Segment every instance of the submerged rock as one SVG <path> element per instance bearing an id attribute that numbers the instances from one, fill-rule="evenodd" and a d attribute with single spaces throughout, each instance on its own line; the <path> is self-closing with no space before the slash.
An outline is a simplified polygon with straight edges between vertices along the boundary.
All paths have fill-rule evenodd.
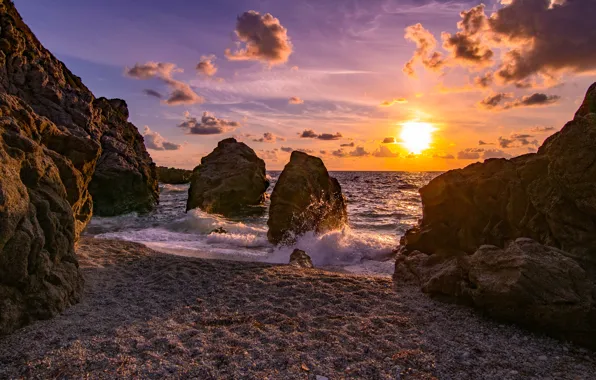
<path id="1" fill-rule="evenodd" d="M 262 205 L 265 199 L 265 192 L 269 185 L 265 171 L 265 162 L 257 156 L 255 152 L 245 144 L 237 141 L 232 137 L 219 142 L 213 152 L 201 159 L 201 164 L 193 170 L 187 205 L 187 211 L 197 207 L 206 212 L 227 215 L 231 215 L 243 212 L 250 206 Z"/>
<path id="2" fill-rule="evenodd" d="M 80 299 L 84 282 L 78 267 L 74 244 L 92 215 L 93 203 L 88 187 L 96 170 L 103 147 L 107 151 L 103 136 L 111 136 L 110 112 L 124 112 L 121 102 L 95 100 L 93 95 L 75 75 L 42 46 L 24 22 L 10 1 L 0 2 L 0 334 L 6 334 L 34 320 L 52 317 Z M 125 145 L 139 155 L 143 148 L 135 128 L 131 124 L 118 129 L 115 145 Z M 149 165 L 150 159 L 147 155 L 141 165 Z M 100 107 L 97 102 L 106 103 Z"/>
<path id="3" fill-rule="evenodd" d="M 289 264 L 295 266 L 305 268 L 314 268 L 314 266 L 310 257 L 305 251 L 298 249 L 294 249 L 294 250 L 291 255 L 290 258 Z"/>
<path id="4" fill-rule="evenodd" d="M 423 206 L 423 217 L 417 227 L 408 231 L 402 239 L 402 250 L 396 266 L 395 278 L 407 277 L 406 268 L 421 275 L 423 289 L 432 294 L 449 296 L 481 307 L 493 315 L 542 329 L 552 334 L 589 344 L 596 336 L 596 307 L 592 298 L 596 274 L 596 168 L 592 163 L 596 161 L 596 84 L 591 86 L 579 111 L 564 128 L 547 139 L 535 154 L 529 154 L 511 159 L 492 159 L 441 175 L 420 190 Z M 519 240 L 513 245 L 507 245 L 518 238 L 530 238 L 538 242 L 533 245 Z M 496 246 L 487 249 L 484 245 Z"/>
<path id="5" fill-rule="evenodd" d="M 167 184 L 184 184 L 189 183 L 192 175 L 192 171 L 183 169 L 173 168 L 158 166 L 157 169 L 157 177 L 159 182 Z"/>
<path id="6" fill-rule="evenodd" d="M 144 145 L 143 138 L 134 125 L 128 122 L 128 109 L 124 100 L 99 98 L 94 101 L 94 106 L 101 111 L 105 124 L 101 142 L 103 150 L 101 157 L 98 161 L 94 175 L 89 187 L 93 200 L 95 214 L 101 216 L 112 216 L 134 212 L 145 213 L 153 210 L 159 200 L 159 193 L 156 169 L 154 164 Z"/>
<path id="7" fill-rule="evenodd" d="M 277 182 L 271 196 L 268 224 L 268 240 L 274 244 L 295 242 L 295 237 L 309 231 L 317 233 L 323 233 L 343 227 L 347 222 L 347 211 L 346 200 L 342 193 L 340 184 L 335 178 L 331 177 L 321 159 L 302 152 L 294 151 L 291 155 L 290 162 L 286 165 Z"/>

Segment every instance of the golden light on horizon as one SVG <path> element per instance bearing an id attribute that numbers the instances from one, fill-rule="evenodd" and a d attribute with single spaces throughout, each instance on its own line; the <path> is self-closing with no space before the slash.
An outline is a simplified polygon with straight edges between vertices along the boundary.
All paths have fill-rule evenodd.
<path id="1" fill-rule="evenodd" d="M 402 127 L 400 137 L 402 141 L 402 145 L 410 152 L 415 154 L 419 154 L 424 150 L 428 149 L 432 141 L 432 135 L 435 129 L 431 123 L 410 121 L 402 124 Z"/>

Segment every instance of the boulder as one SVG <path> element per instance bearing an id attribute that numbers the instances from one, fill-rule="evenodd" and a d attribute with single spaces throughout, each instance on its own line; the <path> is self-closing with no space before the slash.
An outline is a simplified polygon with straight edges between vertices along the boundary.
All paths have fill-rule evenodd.
<path id="1" fill-rule="evenodd" d="M 440 175 L 420 190 L 423 206 L 423 216 L 418 225 L 405 234 L 396 264 L 395 279 L 414 277 L 418 279 L 424 291 L 475 305 L 498 317 L 543 329 L 549 333 L 587 344 L 589 340 L 596 341 L 596 330 L 587 320 L 596 320 L 596 306 L 593 301 L 593 285 L 596 281 L 596 168 L 592 163 L 596 161 L 596 84 L 591 86 L 581 107 L 573 120 L 567 123 L 562 130 L 549 137 L 535 154 L 528 154 L 511 159 L 491 159 Z"/>
<path id="2" fill-rule="evenodd" d="M 295 150 L 291 155 L 290 162 L 286 165 L 277 182 L 271 196 L 268 224 L 268 240 L 274 244 L 292 244 L 296 237 L 309 231 L 317 233 L 323 233 L 341 228 L 347 224 L 347 211 L 346 200 L 342 193 L 340 184 L 336 179 L 330 176 L 322 160 L 318 158 Z"/>
<path id="3" fill-rule="evenodd" d="M 289 265 L 300 267 L 303 268 L 314 268 L 314 266 L 310 257 L 305 251 L 298 249 L 294 249 L 290 257 Z"/>
<path id="4" fill-rule="evenodd" d="M 187 205 L 187 211 L 197 207 L 206 212 L 220 214 L 228 216 L 248 211 L 253 206 L 262 205 L 265 199 L 265 192 L 269 185 L 265 171 L 265 162 L 257 156 L 255 152 L 245 144 L 237 141 L 232 137 L 219 142 L 217 147 L 208 155 L 201 159 L 201 164 L 194 169 L 192 174 Z"/>
<path id="5" fill-rule="evenodd" d="M 103 151 L 101 157 L 97 162 L 96 169 L 89 187 L 93 200 L 94 208 L 94 214 L 101 216 L 114 216 L 134 212 L 145 213 L 153 210 L 159 200 L 159 193 L 156 168 L 145 147 L 143 137 L 132 123 L 128 122 L 128 109 L 125 100 L 100 98 L 94 101 L 95 108 L 101 111 L 104 123 L 104 130 L 101 140 Z"/>
<path id="6" fill-rule="evenodd" d="M 94 96 L 75 75 L 43 47 L 24 22 L 11 1 L 0 1 L 0 334 L 6 334 L 34 320 L 52 317 L 80 299 L 84 283 L 75 253 L 75 243 L 93 213 L 93 202 L 88 188 L 102 152 L 102 138 L 109 127 L 104 111 L 97 106 Z M 121 109 L 120 105 L 112 103 L 113 107 Z"/>
<path id="7" fill-rule="evenodd" d="M 173 168 L 158 166 L 157 169 L 157 178 L 160 183 L 171 184 L 184 184 L 189 183 L 192 175 L 192 171 L 183 169 Z"/>
<path id="8" fill-rule="evenodd" d="M 472 305 L 484 311 L 489 315 L 501 320 L 515 322 L 536 330 L 545 331 L 550 335 L 594 346 L 593 339 L 596 333 L 596 325 L 594 303 L 595 286 L 588 274 L 569 254 L 556 248 L 542 245 L 531 239 L 520 237 L 503 248 L 484 244 L 473 255 L 427 255 L 417 251 L 410 252 L 402 251 L 398 257 L 394 277 L 395 281 L 414 281 L 421 286 L 423 291 L 442 298 L 448 298 Z"/>

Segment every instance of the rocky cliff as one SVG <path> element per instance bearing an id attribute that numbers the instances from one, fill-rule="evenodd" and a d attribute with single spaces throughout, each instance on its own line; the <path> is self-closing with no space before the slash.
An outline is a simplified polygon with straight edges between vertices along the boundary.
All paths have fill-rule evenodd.
<path id="1" fill-rule="evenodd" d="M 158 181 L 162 183 L 171 184 L 184 184 L 189 183 L 192 175 L 192 171 L 188 170 L 175 168 L 171 168 L 159 166 L 157 169 L 157 173 Z"/>
<path id="2" fill-rule="evenodd" d="M 93 94 L 65 66 L 43 47 L 22 20 L 11 1 L 0 0 L 0 334 L 7 333 L 32 320 L 51 317 L 80 298 L 83 284 L 74 250 L 74 243 L 92 215 L 93 202 L 88 189 L 102 152 L 103 137 L 110 134 L 110 118 L 105 109 L 98 106 Z M 126 125 L 129 134 L 137 133 L 132 125 Z M 140 134 L 136 141 L 142 141 Z"/>
<path id="3" fill-rule="evenodd" d="M 596 336 L 596 286 L 596 152 L 596 83 L 590 87 L 583 103 L 573 119 L 560 131 L 549 137 L 535 154 L 529 154 L 511 159 L 492 159 L 441 175 L 420 190 L 423 206 L 423 217 L 417 227 L 407 232 L 402 239 L 402 247 L 396 263 L 396 280 L 407 278 L 411 273 L 426 292 L 469 302 L 495 316 L 534 327 L 555 335 L 592 345 Z"/>

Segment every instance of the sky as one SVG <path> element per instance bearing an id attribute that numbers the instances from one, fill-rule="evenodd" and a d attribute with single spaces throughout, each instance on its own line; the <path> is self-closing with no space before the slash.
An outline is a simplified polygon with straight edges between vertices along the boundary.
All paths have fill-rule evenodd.
<path id="1" fill-rule="evenodd" d="M 39 40 L 99 97 L 122 98 L 129 104 L 130 121 L 137 126 L 154 161 L 159 165 L 192 169 L 224 138 L 233 137 L 248 144 L 266 162 L 268 170 L 282 170 L 294 149 L 321 157 L 329 170 L 440 171 L 462 167 L 488 158 L 509 157 L 536 151 L 544 139 L 564 126 L 580 105 L 588 87 L 596 78 L 596 34 L 591 15 L 596 14 L 596 0 L 485 0 L 483 6 L 477 1 L 437 0 L 195 0 L 105 0 L 98 2 L 74 0 L 14 0 L 16 7 Z"/>

